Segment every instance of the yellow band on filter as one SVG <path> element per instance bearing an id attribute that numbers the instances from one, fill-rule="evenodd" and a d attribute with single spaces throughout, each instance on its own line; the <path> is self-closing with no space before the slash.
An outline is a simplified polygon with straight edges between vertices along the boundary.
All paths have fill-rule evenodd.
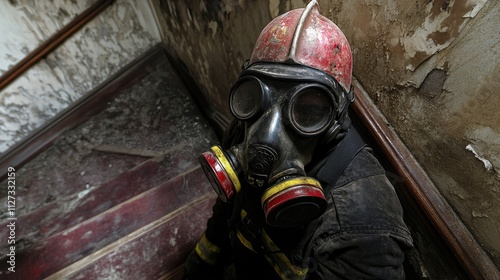
<path id="1" fill-rule="evenodd" d="M 219 161 L 220 161 L 229 177 L 235 188 L 236 192 L 240 192 L 241 186 L 238 177 L 234 171 L 233 167 L 232 166 L 221 149 L 217 146 L 213 146 L 211 149 L 212 151 L 216 156 Z"/>
<path id="2" fill-rule="evenodd" d="M 261 200 L 261 204 L 264 205 L 265 201 L 266 201 L 271 197 L 280 192 L 289 188 L 299 185 L 306 185 L 313 186 L 322 190 L 321 184 L 315 179 L 311 177 L 297 177 L 287 180 L 283 181 L 276 185 L 272 187 L 267 189 L 262 196 Z"/>

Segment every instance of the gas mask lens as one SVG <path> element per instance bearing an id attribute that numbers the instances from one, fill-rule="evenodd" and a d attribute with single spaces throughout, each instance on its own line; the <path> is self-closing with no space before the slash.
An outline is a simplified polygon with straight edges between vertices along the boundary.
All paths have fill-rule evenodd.
<path id="1" fill-rule="evenodd" d="M 238 119 L 244 121 L 252 120 L 261 115 L 270 102 L 283 102 L 282 106 L 285 119 L 284 121 L 300 134 L 304 136 L 312 136 L 317 135 L 325 131 L 329 126 L 334 118 L 336 107 L 336 103 L 332 93 L 325 87 L 319 84 L 303 86 L 295 86 L 289 89 L 273 88 L 273 92 L 263 83 L 255 77 L 249 76 L 241 79 L 234 87 L 230 95 L 230 108 L 234 116 Z"/>
<path id="2" fill-rule="evenodd" d="M 257 115 L 260 111 L 263 106 L 264 100 L 263 96 L 265 92 L 264 87 L 257 79 L 253 78 L 246 78 L 237 84 L 231 93 L 230 97 L 231 111 L 235 117 L 241 120 L 248 120 Z"/>
<path id="3" fill-rule="evenodd" d="M 328 126 L 333 118 L 334 110 L 334 102 L 331 94 L 324 89 L 319 87 L 309 87 L 299 91 L 293 96 L 288 109 L 288 115 L 290 123 L 294 126 L 296 130 L 305 135 L 314 135 L 324 131 Z"/>

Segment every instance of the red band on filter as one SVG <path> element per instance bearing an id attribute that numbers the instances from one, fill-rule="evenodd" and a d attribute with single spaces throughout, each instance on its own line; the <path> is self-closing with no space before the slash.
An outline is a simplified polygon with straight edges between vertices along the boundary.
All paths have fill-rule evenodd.
<path id="1" fill-rule="evenodd" d="M 285 190 L 268 199 L 264 204 L 264 212 L 267 214 L 278 208 L 285 203 L 298 198 L 305 197 L 311 197 L 313 201 L 315 197 L 324 200 L 325 198 L 322 190 L 317 188 L 313 186 L 295 186 L 295 187 Z"/>
<path id="2" fill-rule="evenodd" d="M 212 152 L 206 152 L 202 154 L 202 158 L 203 157 L 210 168 L 212 174 L 205 174 L 208 176 L 214 175 L 211 178 L 217 181 L 212 182 L 212 187 L 220 189 L 215 189 L 221 199 L 224 201 L 228 200 L 233 196 L 234 192 L 233 184 L 232 183 L 220 162 Z M 206 173 L 209 170 L 205 170 Z M 217 185 L 215 187 L 214 183 Z"/>
<path id="3" fill-rule="evenodd" d="M 219 146 L 212 146 L 211 151 L 215 157 L 216 157 L 222 168 L 225 172 L 227 176 L 230 180 L 235 191 L 239 192 L 241 188 L 240 180 L 239 182 L 238 176 L 233 168 L 233 167 L 224 153 Z"/>
<path id="4" fill-rule="evenodd" d="M 327 206 L 327 202 L 320 183 L 313 178 L 307 177 L 300 177 L 284 181 L 268 189 L 262 196 L 262 205 L 265 215 L 266 222 L 270 225 L 284 228 L 297 226 L 305 224 L 317 218 L 325 212 Z"/>

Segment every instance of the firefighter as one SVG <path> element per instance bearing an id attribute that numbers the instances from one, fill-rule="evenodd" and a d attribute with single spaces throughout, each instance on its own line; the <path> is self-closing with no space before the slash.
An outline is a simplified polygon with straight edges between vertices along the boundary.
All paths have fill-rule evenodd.
<path id="1" fill-rule="evenodd" d="M 404 279 L 404 251 L 412 246 L 411 236 L 404 222 L 402 209 L 393 187 L 385 175 L 385 171 L 351 124 L 348 114 L 348 106 L 354 99 L 352 84 L 352 55 L 348 41 L 340 29 L 332 22 L 320 14 L 316 1 L 312 1 L 303 9 L 292 10 L 272 20 L 262 31 L 258 38 L 251 56 L 231 90 L 229 104 L 234 120 L 221 146 L 215 146 L 200 156 L 200 163 L 218 195 L 204 233 L 186 262 L 185 279 L 228 279 L 231 271 L 237 279 Z"/>

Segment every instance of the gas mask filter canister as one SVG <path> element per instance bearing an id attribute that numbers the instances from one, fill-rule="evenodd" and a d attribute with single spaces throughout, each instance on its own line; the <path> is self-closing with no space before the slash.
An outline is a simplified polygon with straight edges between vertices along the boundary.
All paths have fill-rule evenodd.
<path id="1" fill-rule="evenodd" d="M 321 185 L 317 180 L 311 177 L 299 176 L 300 177 L 283 178 L 277 183 L 265 189 L 261 197 L 261 204 L 265 217 L 267 223 L 272 226 L 281 227 L 290 227 L 302 225 L 318 217 L 325 211 L 327 204 Z M 202 153 L 200 157 L 200 163 L 205 173 L 219 197 L 222 201 L 227 202 L 239 192 L 241 191 L 242 183 L 239 178 L 237 170 L 241 168 L 231 150 L 224 151 L 218 146 L 214 146 L 207 152 Z"/>

